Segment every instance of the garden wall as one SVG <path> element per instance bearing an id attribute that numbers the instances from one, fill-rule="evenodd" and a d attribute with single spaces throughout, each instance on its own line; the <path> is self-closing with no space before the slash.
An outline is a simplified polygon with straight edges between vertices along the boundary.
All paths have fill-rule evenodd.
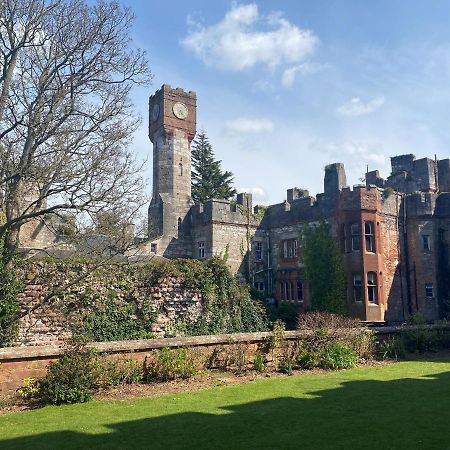
<path id="1" fill-rule="evenodd" d="M 200 350 L 208 359 L 214 356 L 218 367 L 222 364 L 221 358 L 226 358 L 234 351 L 239 350 L 244 356 L 249 366 L 256 352 L 266 349 L 273 332 L 259 332 L 257 333 L 241 333 L 218 335 L 139 340 L 93 343 L 89 345 L 100 351 L 115 355 L 127 355 L 143 363 L 154 349 L 183 347 Z M 56 345 L 49 345 L 45 346 L 0 348 L 0 397 L 12 392 L 21 385 L 25 377 L 41 378 L 46 374 L 48 364 L 52 361 L 57 360 L 64 351 L 63 347 Z M 383 327 L 375 329 L 378 339 L 383 339 L 412 327 Z M 285 331 L 284 338 L 293 345 L 301 338 L 312 332 L 311 331 Z"/>
<path id="2" fill-rule="evenodd" d="M 70 338 L 91 320 L 93 327 L 102 328 L 114 338 L 142 337 L 146 334 L 161 337 L 171 335 L 175 323 L 184 322 L 192 322 L 198 319 L 202 312 L 201 293 L 186 289 L 183 285 L 183 278 L 176 275 L 160 275 L 157 265 L 133 265 L 113 264 L 97 267 L 93 263 L 75 262 L 41 262 L 27 263 L 22 270 L 21 277 L 24 283 L 24 289 L 20 297 L 21 318 L 15 346 L 58 345 Z M 58 293 L 49 300 L 45 298 L 54 290 Z M 104 341 L 110 336 L 105 335 Z"/>

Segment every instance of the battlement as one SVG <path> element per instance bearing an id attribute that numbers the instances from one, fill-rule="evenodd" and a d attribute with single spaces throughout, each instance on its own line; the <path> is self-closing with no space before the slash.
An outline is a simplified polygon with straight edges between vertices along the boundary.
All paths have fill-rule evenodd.
<path id="1" fill-rule="evenodd" d="M 379 187 L 390 187 L 400 192 L 409 194 L 417 192 L 450 192 L 450 159 L 437 160 L 428 158 L 415 159 L 415 155 L 409 154 L 396 156 L 391 157 L 391 175 L 385 180 L 380 177 L 378 171 L 373 171 L 366 173 L 366 185 L 373 184 Z"/>
<path id="2" fill-rule="evenodd" d="M 239 193 L 237 196 L 237 202 L 232 202 L 225 200 L 214 199 L 208 200 L 203 204 L 194 205 L 191 210 L 192 216 L 192 221 L 194 225 L 205 224 L 213 222 L 228 223 L 238 225 L 247 225 L 256 226 L 260 225 L 263 215 L 264 215 L 260 209 L 252 206 L 252 194 L 248 193 Z"/>

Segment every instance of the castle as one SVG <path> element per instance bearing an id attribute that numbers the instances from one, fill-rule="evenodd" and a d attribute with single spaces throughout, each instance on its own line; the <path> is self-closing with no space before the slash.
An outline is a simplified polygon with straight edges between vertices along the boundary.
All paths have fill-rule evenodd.
<path id="1" fill-rule="evenodd" d="M 191 196 L 191 160 L 190 145 L 196 133 L 196 93 L 164 85 L 149 99 L 149 136 L 153 146 L 153 194 L 148 213 L 149 223 L 148 252 L 170 258 L 182 257 L 202 259 L 226 253 L 232 270 L 244 276 L 267 298 L 274 298 L 278 305 L 288 301 L 304 311 L 308 306 L 308 287 L 305 281 L 299 237 L 305 224 L 329 223 L 342 252 L 347 281 L 347 300 L 351 315 L 367 321 L 400 321 L 417 311 L 429 320 L 440 318 L 450 301 L 450 258 L 448 249 L 450 236 L 450 160 L 415 159 L 412 154 L 391 157 L 392 173 L 386 180 L 380 178 L 378 171 L 367 172 L 365 184 L 347 188 L 344 166 L 340 162 L 325 167 L 324 192 L 313 198 L 307 191 L 296 188 L 288 189 L 285 202 L 267 207 L 253 207 L 251 193 L 238 193 L 237 202 L 210 200 L 203 204 L 194 205 Z"/>

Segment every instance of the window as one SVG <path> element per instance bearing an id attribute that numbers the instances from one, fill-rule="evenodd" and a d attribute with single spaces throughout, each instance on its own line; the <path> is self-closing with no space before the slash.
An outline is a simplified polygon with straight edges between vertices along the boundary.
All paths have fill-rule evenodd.
<path id="1" fill-rule="evenodd" d="M 180 218 L 179 217 L 177 223 L 178 231 L 182 230 L 181 229 L 182 225 L 182 219 Z"/>
<path id="2" fill-rule="evenodd" d="M 256 261 L 261 261 L 262 259 L 262 242 L 258 241 L 254 243 L 254 256 Z"/>
<path id="3" fill-rule="evenodd" d="M 354 274 L 353 277 L 353 289 L 354 301 L 357 302 L 362 302 L 363 300 L 362 281 L 361 274 Z"/>
<path id="4" fill-rule="evenodd" d="M 291 240 L 287 240 L 283 241 L 283 256 L 285 259 L 289 258 L 293 258 L 297 257 L 297 248 L 298 242 L 297 244 L 297 239 L 289 239 Z"/>
<path id="5" fill-rule="evenodd" d="M 179 175 L 182 176 L 183 176 L 183 164 L 181 163 L 179 163 Z"/>
<path id="6" fill-rule="evenodd" d="M 377 303 L 377 276 L 375 272 L 368 272 L 367 275 L 367 283 L 368 301 L 371 303 Z"/>
<path id="7" fill-rule="evenodd" d="M 258 292 L 263 293 L 265 292 L 265 284 L 262 282 L 255 282 L 254 285 L 254 287 Z"/>
<path id="8" fill-rule="evenodd" d="M 349 252 L 348 239 L 348 232 L 347 225 L 343 225 L 343 236 L 344 248 L 344 252 L 347 253 Z"/>
<path id="9" fill-rule="evenodd" d="M 375 252 L 375 244 L 374 237 L 375 239 L 374 232 L 374 226 L 373 222 L 365 222 L 364 227 L 365 225 L 365 238 L 366 252 Z"/>
<path id="10" fill-rule="evenodd" d="M 289 300 L 288 299 L 289 291 L 289 283 L 287 282 L 281 282 L 281 299 L 285 301 Z"/>
<path id="11" fill-rule="evenodd" d="M 429 251 L 431 250 L 430 243 L 430 236 L 428 235 L 422 235 L 422 250 L 425 251 Z"/>
<path id="12" fill-rule="evenodd" d="M 290 301 L 293 302 L 295 301 L 295 288 L 294 283 L 289 283 L 290 287 Z"/>
<path id="13" fill-rule="evenodd" d="M 426 298 L 434 298 L 433 288 L 433 284 L 431 283 L 427 283 L 426 285 L 425 283 L 425 288 Z"/>
<path id="14" fill-rule="evenodd" d="M 205 243 L 204 241 L 200 241 L 197 243 L 198 247 L 198 258 L 202 259 L 205 258 Z"/>
<path id="15" fill-rule="evenodd" d="M 151 243 L 151 252 L 153 253 L 157 253 L 157 244 L 155 243 Z"/>
<path id="16" fill-rule="evenodd" d="M 351 239 L 352 251 L 359 251 L 361 246 L 360 241 L 360 224 L 358 223 L 354 223 L 352 224 L 351 225 Z"/>
<path id="17" fill-rule="evenodd" d="M 302 283 L 298 281 L 297 284 L 297 299 L 299 303 L 303 303 L 303 285 Z"/>

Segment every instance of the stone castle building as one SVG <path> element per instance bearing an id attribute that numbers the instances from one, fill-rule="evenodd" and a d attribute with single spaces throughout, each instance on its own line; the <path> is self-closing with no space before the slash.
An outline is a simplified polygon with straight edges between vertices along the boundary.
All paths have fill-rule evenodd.
<path id="1" fill-rule="evenodd" d="M 351 314 L 367 321 L 399 321 L 418 311 L 430 320 L 440 318 L 450 300 L 449 240 L 450 236 L 450 160 L 415 159 L 413 154 L 391 157 L 392 173 L 386 180 L 380 178 L 378 171 L 367 172 L 365 184 L 347 188 L 344 166 L 340 162 L 325 167 L 324 192 L 313 198 L 307 191 L 296 188 L 288 189 L 285 202 L 267 207 L 253 206 L 251 194 L 239 193 L 236 202 L 210 200 L 203 204 L 194 205 L 191 196 L 191 143 L 196 133 L 196 93 L 164 85 L 149 100 L 149 136 L 153 146 L 153 194 L 148 213 L 149 221 L 148 252 L 170 258 L 182 257 L 201 259 L 226 252 L 231 269 L 248 279 L 256 289 L 279 304 L 286 302 L 296 305 L 303 311 L 308 307 L 308 287 L 305 281 L 299 237 L 305 224 L 329 223 L 341 249 L 347 278 L 347 299 Z"/>

